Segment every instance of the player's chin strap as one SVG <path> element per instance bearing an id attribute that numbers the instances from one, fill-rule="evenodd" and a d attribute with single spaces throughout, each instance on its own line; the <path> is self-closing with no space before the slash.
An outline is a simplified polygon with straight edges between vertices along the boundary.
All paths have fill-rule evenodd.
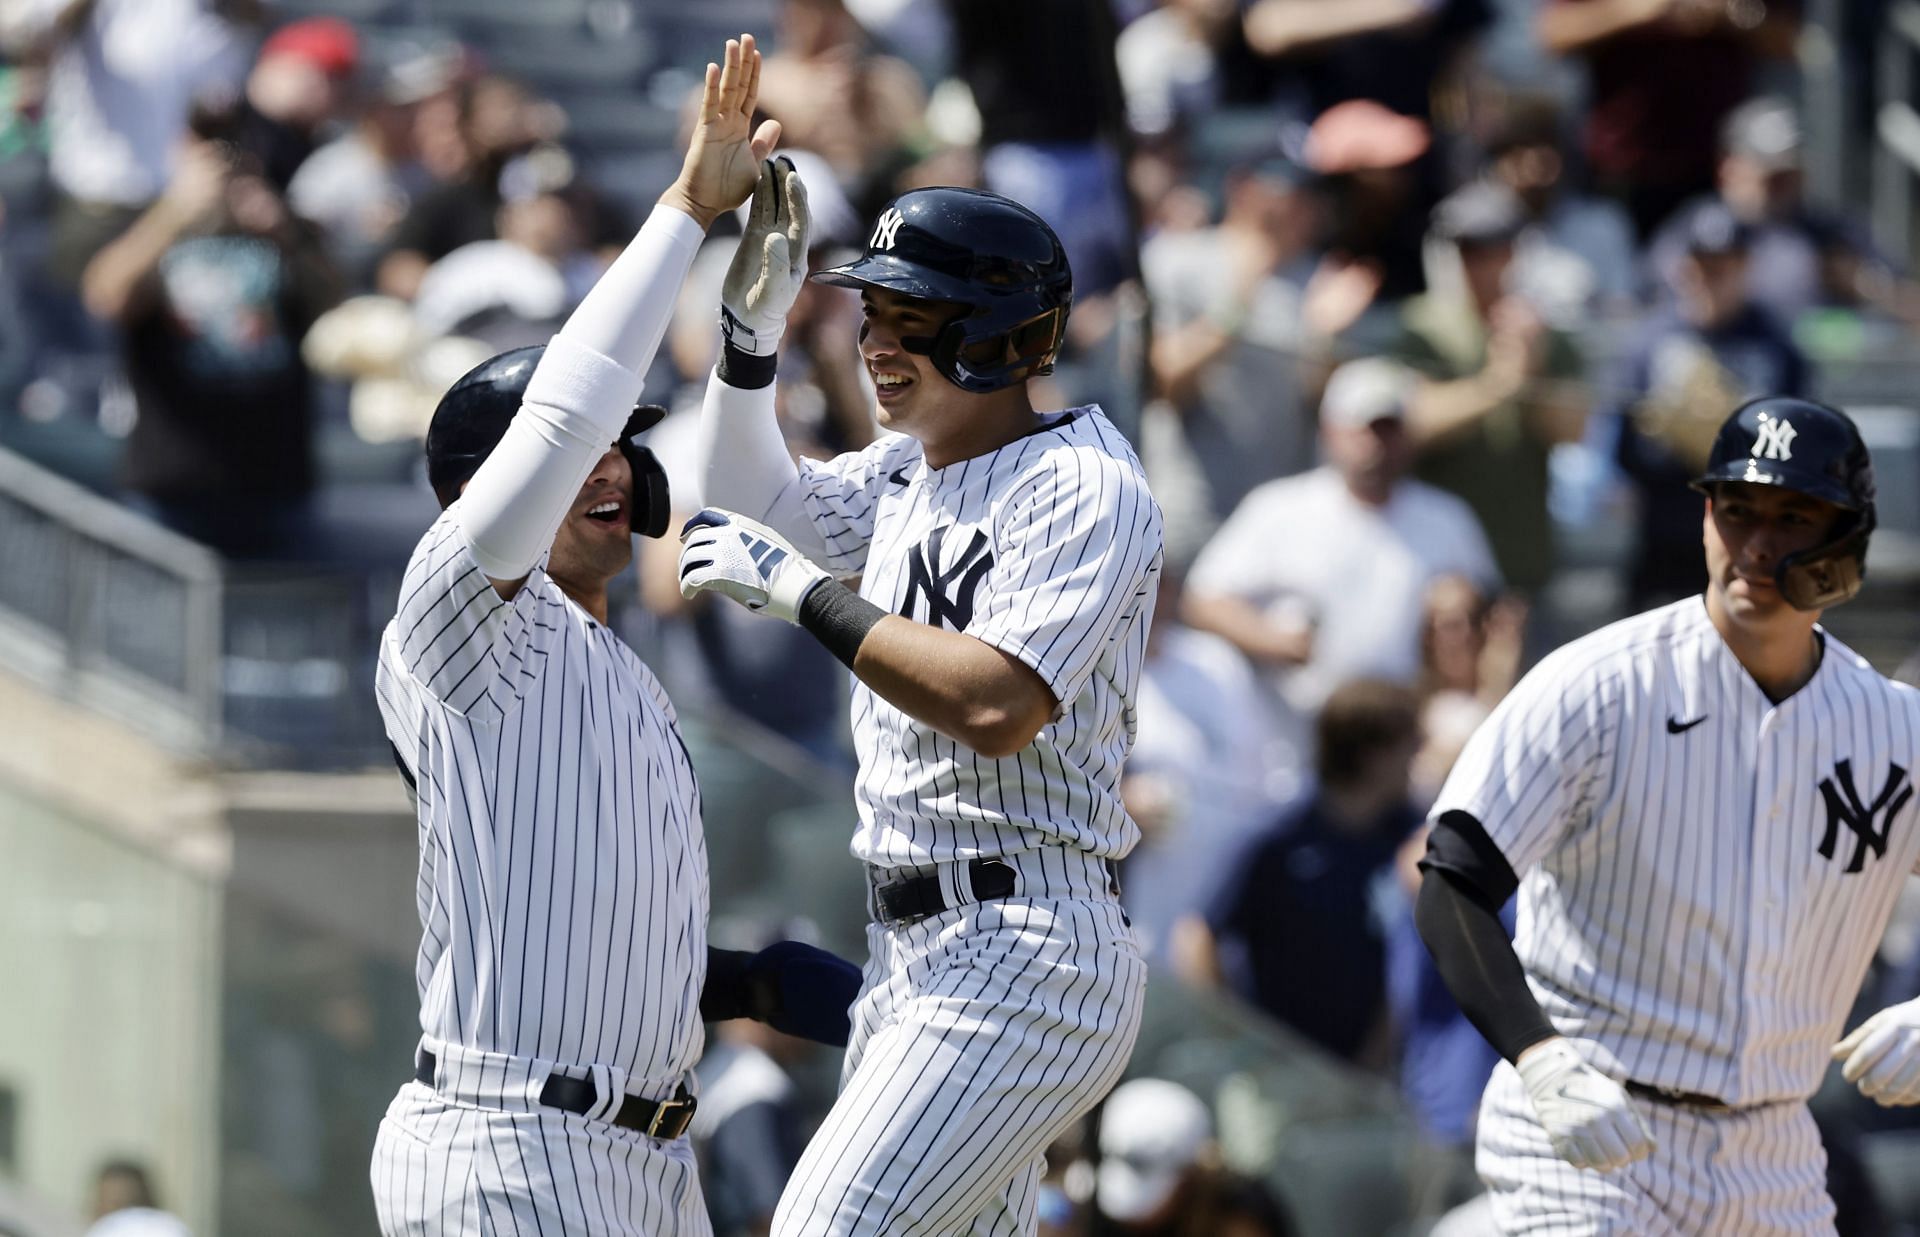
<path id="1" fill-rule="evenodd" d="M 1864 581 L 1866 552 L 1869 538 L 1876 525 L 1875 511 L 1870 506 L 1864 511 L 1855 513 L 1834 538 L 1822 545 L 1784 556 L 1775 569 L 1775 582 L 1785 600 L 1797 610 L 1818 611 L 1846 602 L 1858 593 Z"/>

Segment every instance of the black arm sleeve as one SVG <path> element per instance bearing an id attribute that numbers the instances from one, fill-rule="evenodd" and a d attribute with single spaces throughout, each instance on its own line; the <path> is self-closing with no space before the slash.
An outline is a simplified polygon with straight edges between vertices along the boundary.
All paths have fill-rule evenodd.
<path id="1" fill-rule="evenodd" d="M 1465 812 L 1448 812 L 1436 823 L 1420 866 L 1424 875 L 1415 910 L 1417 928 L 1435 959 L 1439 974 L 1468 1019 L 1503 1057 L 1512 1062 L 1529 1046 L 1556 1034 L 1527 985 L 1524 972 L 1499 917 L 1499 909 L 1518 887 L 1517 877 L 1478 821 Z"/>
<path id="2" fill-rule="evenodd" d="M 747 983 L 747 971 L 755 955 L 749 952 L 719 949 L 709 946 L 707 950 L 707 973 L 700 997 L 699 1007 L 703 1021 L 716 1022 L 749 1016 L 750 998 Z"/>

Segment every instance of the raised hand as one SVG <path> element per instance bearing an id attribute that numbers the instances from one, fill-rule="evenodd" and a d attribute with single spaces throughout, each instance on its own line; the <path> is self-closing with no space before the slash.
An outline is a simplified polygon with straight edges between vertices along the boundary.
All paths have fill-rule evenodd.
<path id="1" fill-rule="evenodd" d="M 758 98 L 761 58 L 752 35 L 727 40 L 723 65 L 707 64 L 698 117 L 680 174 L 659 201 L 682 210 L 706 228 L 721 214 L 744 202 L 757 184 L 762 164 L 779 142 L 780 124 L 769 119 L 753 130 L 752 119 Z"/>
<path id="2" fill-rule="evenodd" d="M 783 158 L 763 164 L 745 231 L 723 284 L 722 304 L 728 341 L 737 348 L 754 355 L 770 355 L 777 349 L 787 316 L 806 280 L 809 217 L 805 189 L 791 162 Z"/>

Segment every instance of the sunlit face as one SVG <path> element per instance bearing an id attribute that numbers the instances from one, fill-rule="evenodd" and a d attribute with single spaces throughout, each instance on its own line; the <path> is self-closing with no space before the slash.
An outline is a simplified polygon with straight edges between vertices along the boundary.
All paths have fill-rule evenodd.
<path id="1" fill-rule="evenodd" d="M 633 477 L 626 457 L 615 447 L 603 453 L 559 527 L 547 571 L 557 580 L 600 585 L 622 572 L 632 559 Z"/>
<path id="2" fill-rule="evenodd" d="M 862 288 L 861 298 L 863 318 L 858 349 L 876 389 L 877 415 L 881 427 L 918 436 L 966 413 L 965 403 L 973 397 L 939 373 L 928 356 L 908 351 L 901 342 L 903 338 L 936 336 L 942 327 L 966 310 L 961 304 L 912 298 L 884 288 Z"/>
<path id="3" fill-rule="evenodd" d="M 1820 546 L 1830 539 L 1843 511 L 1834 504 L 1775 486 L 1723 481 L 1706 504 L 1703 532 L 1710 591 L 1717 595 L 1722 611 L 1738 625 L 1763 626 L 1796 613 L 1783 597 L 1774 579 L 1778 565 L 1785 556 Z"/>
<path id="4" fill-rule="evenodd" d="M 1409 470 L 1412 462 L 1412 444 L 1400 417 L 1379 417 L 1363 426 L 1351 426 L 1335 423 L 1324 424 L 1321 433 L 1322 450 L 1326 459 L 1354 490 L 1383 498 Z"/>

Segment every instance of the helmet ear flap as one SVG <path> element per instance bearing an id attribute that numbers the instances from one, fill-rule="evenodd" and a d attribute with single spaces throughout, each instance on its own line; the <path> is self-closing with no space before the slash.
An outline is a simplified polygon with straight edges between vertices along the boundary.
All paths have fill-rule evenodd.
<path id="1" fill-rule="evenodd" d="M 618 447 L 629 463 L 633 481 L 631 531 L 656 540 L 666 534 L 671 516 L 670 486 L 668 476 L 651 450 L 622 438 Z"/>
<path id="2" fill-rule="evenodd" d="M 1790 606 L 1803 611 L 1823 610 L 1850 600 L 1858 593 L 1864 582 L 1867 546 L 1875 523 L 1873 512 L 1867 511 L 1825 545 L 1789 555 L 1782 559 L 1775 571 L 1775 580 L 1783 598 Z"/>

